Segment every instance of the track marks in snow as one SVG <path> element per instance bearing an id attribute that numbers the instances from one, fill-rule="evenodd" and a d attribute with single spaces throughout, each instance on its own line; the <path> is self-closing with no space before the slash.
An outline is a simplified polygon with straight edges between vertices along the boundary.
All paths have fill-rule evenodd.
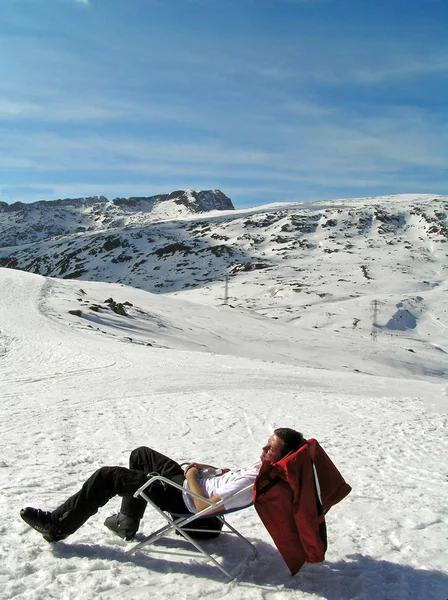
<path id="1" fill-rule="evenodd" d="M 27 322 L 24 316 L 6 325 L 13 344 L 0 362 L 8 376 L 8 389 L 0 389 L 2 403 L 0 473 L 0 534 L 0 588 L 5 599 L 46 600 L 52 597 L 67 600 L 109 600 L 113 597 L 137 600 L 189 593 L 192 600 L 203 597 L 233 600 L 359 600 L 446 600 L 447 581 L 445 556 L 447 523 L 446 502 L 446 416 L 440 411 L 429 412 L 427 400 L 440 393 L 440 407 L 448 395 L 446 386 L 302 369 L 290 366 L 216 355 L 138 348 L 63 327 L 35 311 L 32 320 Z M 113 500 L 66 542 L 52 548 L 22 523 L 17 513 L 24 504 L 51 509 L 75 491 L 94 470 L 104 464 L 127 464 L 129 451 L 139 445 L 151 445 L 178 460 L 206 460 L 221 466 L 237 467 L 255 461 L 270 432 L 276 426 L 293 426 L 320 440 L 354 491 L 328 514 L 329 546 L 326 563 L 307 566 L 292 579 L 253 509 L 233 515 L 232 521 L 257 544 L 261 560 L 242 569 L 240 586 L 227 586 L 212 566 L 140 555 L 131 560 L 123 554 L 128 545 L 103 528 L 104 517 L 118 509 L 121 499 Z M 229 560 L 233 566 L 244 562 L 245 552 L 231 539 Z M 146 532 L 159 525 L 158 517 L 147 511 L 142 528 Z M 33 285 L 28 296 L 33 303 Z"/>

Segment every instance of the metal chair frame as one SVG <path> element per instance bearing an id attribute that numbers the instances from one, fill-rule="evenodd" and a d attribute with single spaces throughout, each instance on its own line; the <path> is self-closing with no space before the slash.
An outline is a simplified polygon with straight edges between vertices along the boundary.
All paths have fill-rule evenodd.
<path id="1" fill-rule="evenodd" d="M 148 481 L 133 494 L 135 498 L 141 497 L 158 512 L 168 522 L 129 550 L 125 554 L 131 554 L 145 547 L 151 546 L 158 540 L 167 536 L 174 531 L 180 535 L 200 553 L 187 553 L 172 551 L 150 550 L 155 553 L 169 554 L 194 558 L 198 558 L 213 562 L 218 569 L 232 581 L 237 578 L 226 570 L 222 565 L 197 539 L 193 539 L 188 533 L 197 531 L 206 532 L 212 530 L 194 529 L 194 522 L 208 516 L 215 516 L 224 524 L 221 533 L 235 534 L 249 546 L 251 550 L 250 560 L 257 558 L 259 553 L 253 544 L 224 519 L 226 515 L 250 507 L 252 503 L 239 508 L 225 510 L 223 500 L 216 503 L 195 493 L 160 475 L 150 475 Z M 175 519 L 157 506 L 149 497 L 146 492 L 147 488 L 158 481 L 176 488 L 205 502 L 210 505 L 199 512 L 180 515 L 175 515 Z M 226 499 L 228 501 L 253 488 L 253 485 L 249 485 L 235 493 L 231 497 Z M 215 511 L 222 507 L 223 511 Z M 193 523 L 193 527 L 186 527 Z"/>

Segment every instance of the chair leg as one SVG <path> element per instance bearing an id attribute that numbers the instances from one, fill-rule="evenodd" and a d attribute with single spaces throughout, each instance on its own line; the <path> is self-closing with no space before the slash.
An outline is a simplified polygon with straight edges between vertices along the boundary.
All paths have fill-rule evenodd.
<path id="1" fill-rule="evenodd" d="M 235 578 L 209 553 L 195 540 L 184 531 L 178 523 L 182 524 L 192 519 L 191 517 L 187 519 L 182 519 L 176 522 L 167 515 L 146 496 L 144 499 L 152 505 L 169 523 L 152 534 L 147 538 L 141 542 L 140 542 L 127 551 L 126 554 L 133 554 L 136 550 L 154 543 L 158 539 L 175 530 L 199 551 L 207 560 L 211 560 L 231 581 Z"/>
<path id="2" fill-rule="evenodd" d="M 251 549 L 252 555 L 251 560 L 258 558 L 258 552 L 255 546 L 245 537 L 232 526 L 227 522 L 223 516 L 218 515 L 217 518 L 222 521 L 224 525 L 228 527 L 231 531 L 247 544 Z"/>
<path id="3" fill-rule="evenodd" d="M 208 552 L 195 540 L 184 531 L 176 528 L 183 537 L 195 547 L 198 551 L 202 553 L 207 560 L 211 560 L 231 581 L 236 578 L 228 572 L 212 555 Z"/>
<path id="4" fill-rule="evenodd" d="M 142 548 L 150 545 L 173 531 L 175 531 L 200 552 L 206 560 L 212 561 L 217 568 L 231 581 L 237 578 L 229 572 L 208 552 L 203 547 L 200 543 L 189 535 L 185 529 L 189 523 L 193 523 L 199 516 L 194 514 L 175 520 L 158 507 L 145 493 L 145 489 L 155 480 L 163 480 L 168 484 L 178 488 L 183 491 L 182 487 L 160 476 L 156 476 L 151 479 L 133 495 L 136 497 L 140 496 L 149 504 L 167 521 L 166 525 L 160 528 L 145 539 L 132 547 L 126 554 L 132 554 Z M 233 533 L 245 542 L 251 548 L 252 554 L 252 559 L 257 557 L 258 553 L 254 545 L 241 534 L 225 520 L 223 515 L 216 515 L 219 520 Z M 212 502 L 210 507 L 200 512 L 204 517 L 210 510 L 216 506 Z"/>
<path id="5" fill-rule="evenodd" d="M 170 523 L 165 526 L 154 532 L 149 536 L 140 542 L 135 545 L 130 549 L 126 551 L 126 554 L 132 554 L 144 546 L 154 543 L 158 539 L 163 537 L 169 533 L 173 529 Z"/>
<path id="6" fill-rule="evenodd" d="M 161 528 L 142 541 L 132 547 L 126 554 L 132 554 L 144 547 L 151 545 L 159 539 L 165 536 L 173 530 L 175 530 L 200 552 L 206 559 L 211 561 L 231 580 L 236 578 L 228 572 L 219 562 L 196 541 L 183 530 L 175 524 L 169 524 Z"/>

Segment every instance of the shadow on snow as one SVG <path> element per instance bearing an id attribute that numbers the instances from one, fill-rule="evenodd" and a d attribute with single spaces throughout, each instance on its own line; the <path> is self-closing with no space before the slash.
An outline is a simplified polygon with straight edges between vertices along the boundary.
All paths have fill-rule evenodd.
<path id="1" fill-rule="evenodd" d="M 447 600 L 448 576 L 440 571 L 417 569 L 410 566 L 377 559 L 360 554 L 350 555 L 336 562 L 327 561 L 314 565 L 305 565 L 295 577 L 291 577 L 287 568 L 276 549 L 262 540 L 252 540 L 257 548 L 260 558 L 252 562 L 244 545 L 238 540 L 223 535 L 219 541 L 204 542 L 213 545 L 214 555 L 225 568 L 237 576 L 239 587 L 259 587 L 271 592 L 280 585 L 285 595 L 290 590 L 298 590 L 329 600 L 394 600 L 399 597 L 408 600 L 421 600 L 426 597 L 435 600 Z M 225 577 L 212 563 L 193 559 L 188 562 L 184 557 L 147 553 L 143 550 L 133 555 L 127 555 L 122 544 L 117 548 L 96 545 L 59 543 L 53 546 L 54 556 L 63 559 L 85 557 L 127 563 L 157 573 L 189 574 L 196 577 L 225 582 Z M 158 541 L 156 546 L 159 551 L 184 551 L 192 549 L 184 540 L 167 538 Z"/>

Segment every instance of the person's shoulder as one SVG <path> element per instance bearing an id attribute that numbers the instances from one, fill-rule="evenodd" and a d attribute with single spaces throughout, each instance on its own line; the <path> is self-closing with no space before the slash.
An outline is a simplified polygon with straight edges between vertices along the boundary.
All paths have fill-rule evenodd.
<path id="1" fill-rule="evenodd" d="M 262 463 L 260 459 L 258 459 L 250 465 L 249 465 L 248 469 L 259 471 L 261 467 Z"/>
<path id="2" fill-rule="evenodd" d="M 257 476 L 261 466 L 261 461 L 257 461 L 255 462 L 244 469 L 242 469 L 242 473 L 244 476 L 251 477 L 255 477 Z"/>

